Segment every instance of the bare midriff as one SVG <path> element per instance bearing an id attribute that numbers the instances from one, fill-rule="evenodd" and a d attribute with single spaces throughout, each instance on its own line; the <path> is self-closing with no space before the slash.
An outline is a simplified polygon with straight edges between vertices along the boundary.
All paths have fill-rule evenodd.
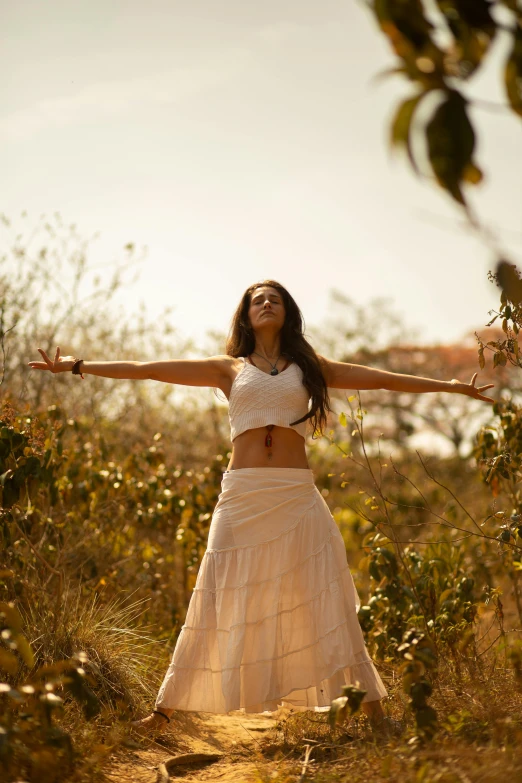
<path id="1" fill-rule="evenodd" d="M 231 470 L 256 467 L 300 468 L 309 469 L 305 448 L 305 439 L 291 428 L 278 426 L 274 426 L 271 431 L 272 443 L 270 450 L 264 445 L 267 432 L 266 426 L 247 430 L 236 437 L 233 442 L 232 454 L 227 469 Z M 270 451 L 272 457 L 268 456 Z"/>

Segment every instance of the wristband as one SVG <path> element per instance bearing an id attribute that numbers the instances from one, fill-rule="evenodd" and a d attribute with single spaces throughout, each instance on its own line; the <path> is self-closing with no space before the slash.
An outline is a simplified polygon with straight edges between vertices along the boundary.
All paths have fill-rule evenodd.
<path id="1" fill-rule="evenodd" d="M 85 378 L 84 377 L 81 371 L 80 367 L 83 361 L 83 359 L 76 359 L 71 370 L 72 374 L 79 375 L 80 375 L 83 380 Z"/>

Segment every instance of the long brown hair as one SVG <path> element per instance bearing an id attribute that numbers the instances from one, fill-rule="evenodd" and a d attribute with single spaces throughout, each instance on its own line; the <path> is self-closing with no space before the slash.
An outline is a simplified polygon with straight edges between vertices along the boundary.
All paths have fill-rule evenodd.
<path id="1" fill-rule="evenodd" d="M 303 371 L 303 383 L 309 394 L 311 401 L 311 407 L 307 414 L 291 424 L 294 425 L 310 419 L 314 434 L 321 434 L 327 424 L 327 414 L 330 409 L 330 403 L 327 386 L 319 357 L 304 335 L 304 320 L 301 312 L 294 299 L 281 284 L 273 280 L 265 280 L 247 287 L 233 317 L 226 345 L 226 354 L 234 357 L 249 356 L 255 350 L 255 334 L 249 320 L 248 312 L 254 291 L 263 286 L 273 287 L 281 294 L 285 309 L 285 319 L 280 335 L 280 346 L 281 354 L 296 363 Z"/>

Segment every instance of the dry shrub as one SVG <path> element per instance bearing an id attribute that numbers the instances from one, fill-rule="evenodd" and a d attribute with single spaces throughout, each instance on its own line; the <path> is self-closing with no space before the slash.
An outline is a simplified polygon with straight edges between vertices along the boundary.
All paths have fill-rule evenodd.
<path id="1" fill-rule="evenodd" d="M 68 585 L 56 603 L 44 594 L 22 610 L 29 639 L 39 666 L 70 658 L 80 651 L 88 655 L 84 667 L 88 673 L 94 692 L 104 706 L 124 708 L 132 712 L 153 696 L 157 682 L 153 667 L 159 655 L 155 652 L 160 643 L 150 636 L 147 628 L 140 628 L 137 624 L 149 599 L 131 600 L 132 596 L 117 596 L 106 602 L 100 594 L 82 595 L 81 589 L 73 589 Z"/>

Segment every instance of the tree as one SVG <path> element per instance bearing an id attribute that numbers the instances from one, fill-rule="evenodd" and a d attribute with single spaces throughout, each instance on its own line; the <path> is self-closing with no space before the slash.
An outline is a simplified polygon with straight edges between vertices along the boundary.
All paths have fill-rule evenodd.
<path id="1" fill-rule="evenodd" d="M 89 423 L 89 430 L 102 420 L 110 421 L 120 443 L 148 443 L 155 433 L 162 432 L 171 443 L 177 455 L 197 462 L 206 459 L 209 447 L 216 454 L 227 438 L 226 414 L 208 389 L 185 389 L 169 384 L 159 384 L 153 381 L 122 381 L 90 376 L 84 382 L 67 374 L 54 375 L 33 371 L 26 365 L 40 346 L 52 355 L 59 344 L 63 355 L 76 353 L 79 358 L 104 359 L 142 359 L 183 357 L 195 353 L 192 342 L 179 335 L 172 327 L 169 308 L 152 321 L 144 310 L 132 314 L 115 304 L 115 294 L 124 289 L 141 260 L 133 243 L 125 244 L 121 258 L 112 263 L 112 278 L 102 286 L 89 255 L 91 239 L 81 238 L 74 225 L 64 225 L 58 212 L 50 220 L 43 215 L 40 224 L 15 234 L 12 221 L 2 214 L 0 218 L 8 236 L 7 249 L 0 257 L 0 396 L 11 402 L 17 410 L 37 414 L 51 405 L 57 416 Z M 211 415 L 201 416 L 203 406 Z"/>
<path id="2" fill-rule="evenodd" d="M 405 324 L 402 315 L 394 311 L 389 299 L 375 298 L 363 306 L 334 289 L 331 293 L 330 316 L 319 327 L 309 329 L 316 349 L 337 360 L 366 365 L 393 372 L 443 379 L 469 380 L 477 368 L 476 341 L 472 330 L 455 344 L 441 345 L 427 345 L 412 339 L 418 336 L 415 328 Z M 388 444 L 400 447 L 411 447 L 412 439 L 436 441 L 449 443 L 456 454 L 466 456 L 471 446 L 472 435 L 490 414 L 490 410 L 481 403 L 459 395 L 390 393 L 382 390 L 366 390 L 361 393 L 364 405 L 369 411 L 365 424 L 369 443 L 374 443 L 381 435 Z M 508 366 L 494 369 L 494 362 L 487 362 L 483 383 L 494 382 L 493 394 L 499 399 L 502 391 L 517 389 L 518 375 Z M 504 336 L 504 332 L 494 326 L 479 330 L 483 341 L 492 341 Z M 345 400 L 344 393 L 331 390 L 332 399 Z M 352 443 L 352 448 L 357 448 L 357 437 Z M 338 427 L 334 416 L 332 426 Z"/>
<path id="3" fill-rule="evenodd" d="M 144 313 L 132 316 L 123 312 L 114 303 L 115 294 L 130 281 L 131 274 L 137 271 L 140 261 L 133 243 L 127 243 L 123 249 L 123 258 L 112 263 L 112 277 L 103 287 L 96 271 L 89 259 L 89 246 L 92 240 L 83 238 L 77 233 L 75 225 L 65 226 L 58 212 L 50 221 L 42 216 L 41 225 L 15 235 L 12 223 L 4 214 L 0 218 L 8 235 L 8 249 L 0 257 L 0 356 L 2 363 L 0 374 L 3 394 L 37 408 L 50 403 L 66 404 L 72 416 L 80 410 L 95 416 L 111 411 L 112 415 L 129 410 L 129 404 L 138 403 L 138 386 L 123 383 L 108 390 L 106 379 L 91 377 L 89 381 L 89 396 L 86 400 L 85 389 L 60 375 L 54 376 L 52 385 L 48 374 L 32 371 L 26 365 L 39 346 L 53 354 L 57 344 L 61 347 L 62 355 L 83 351 L 99 358 L 138 358 L 142 351 L 149 359 L 151 353 L 164 351 L 166 346 L 176 342 L 174 350 L 181 354 L 190 348 L 189 343 L 174 339 L 168 310 L 154 323 L 148 322 Z M 129 356 L 129 350 L 139 355 Z"/>
<path id="4" fill-rule="evenodd" d="M 443 393 L 415 394 L 395 393 L 379 390 L 363 391 L 364 405 L 372 412 L 367 417 L 367 433 L 376 437 L 382 433 L 385 440 L 399 446 L 411 446 L 412 439 L 445 442 L 453 448 L 455 455 L 467 457 L 472 446 L 472 440 L 478 426 L 485 423 L 491 415 L 490 409 L 481 403 L 462 396 Z M 468 380 L 476 370 L 476 350 L 472 332 L 456 344 L 438 345 L 391 345 L 384 349 L 376 351 L 366 349 L 347 356 L 342 356 L 340 360 L 369 365 L 393 372 L 444 379 Z M 504 390 L 515 390 L 518 377 L 507 367 L 501 368 L 501 372 L 496 372 L 491 361 L 482 374 L 482 381 L 495 383 L 492 395 L 498 400 Z"/>

